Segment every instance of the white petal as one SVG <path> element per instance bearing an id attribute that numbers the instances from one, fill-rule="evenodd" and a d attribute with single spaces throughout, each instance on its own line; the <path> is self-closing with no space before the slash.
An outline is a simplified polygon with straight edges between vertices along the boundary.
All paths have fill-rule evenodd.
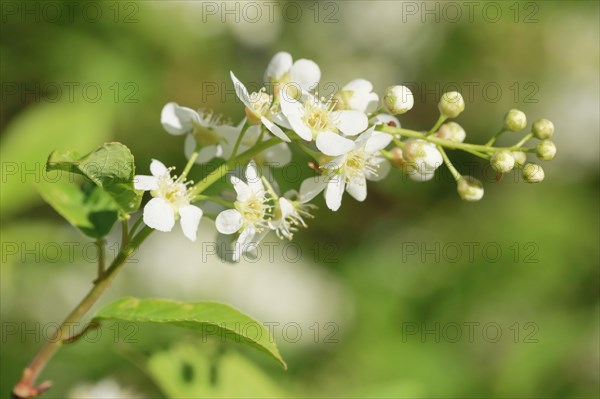
<path id="1" fill-rule="evenodd" d="M 291 81 L 300 85 L 303 90 L 310 91 L 316 87 L 319 81 L 321 76 L 321 72 L 319 67 L 314 61 L 305 59 L 298 59 L 292 66 L 290 72 L 290 77 Z"/>
<path id="2" fill-rule="evenodd" d="M 294 131 L 303 139 L 307 141 L 312 141 L 313 136 L 312 131 L 303 121 L 300 116 L 295 115 L 291 115 L 287 117 L 287 118 Z"/>
<path id="3" fill-rule="evenodd" d="M 181 107 L 172 101 L 164 106 L 161 112 L 161 123 L 167 132 L 173 135 L 180 135 L 191 131 L 193 127 L 193 122 L 200 123 L 200 118 L 196 111 L 186 107 Z"/>
<path id="4" fill-rule="evenodd" d="M 409 178 L 414 181 L 421 182 L 429 181 L 430 180 L 434 177 L 435 173 L 435 171 L 426 171 L 422 172 L 416 171 L 412 171 L 414 172 L 409 173 Z"/>
<path id="5" fill-rule="evenodd" d="M 248 165 L 246 169 L 245 174 L 246 180 L 248 185 L 254 194 L 260 194 L 264 193 L 264 186 L 257 170 L 255 162 L 251 161 Z"/>
<path id="6" fill-rule="evenodd" d="M 362 112 L 358 111 L 346 110 L 341 111 L 336 111 L 332 113 L 332 118 L 338 129 L 343 133 L 347 135 L 353 136 L 364 131 L 368 126 L 368 119 L 366 115 Z"/>
<path id="7" fill-rule="evenodd" d="M 242 231 L 235 244 L 235 250 L 233 256 L 233 261 L 236 262 L 240 260 L 241 254 L 248 251 L 254 247 L 252 244 L 252 240 L 256 232 L 255 228 L 252 226 L 248 226 Z"/>
<path id="8" fill-rule="evenodd" d="M 364 177 L 362 178 L 358 178 L 354 179 L 347 184 L 346 190 L 352 197 L 361 202 L 365 200 L 367 195 L 367 190 L 366 181 Z"/>
<path id="9" fill-rule="evenodd" d="M 364 110 L 361 110 L 364 112 L 368 114 L 370 114 L 376 111 L 379 106 L 379 96 L 375 93 L 369 93 L 366 98 L 366 104 L 367 104 Z"/>
<path id="10" fill-rule="evenodd" d="M 366 143 L 365 151 L 370 152 L 374 152 L 379 151 L 385 148 L 393 140 L 393 136 L 389 134 L 373 131 L 370 136 Z"/>
<path id="11" fill-rule="evenodd" d="M 267 128 L 267 129 L 277 137 L 286 142 L 291 142 L 291 141 L 279 127 L 269 120 L 263 116 L 261 117 L 261 121 Z"/>
<path id="12" fill-rule="evenodd" d="M 291 162 L 292 158 L 292 153 L 288 145 L 284 143 L 280 143 L 268 149 L 263 152 L 266 163 L 270 166 L 275 167 L 282 167 L 286 165 Z"/>
<path id="13" fill-rule="evenodd" d="M 155 176 L 139 175 L 134 176 L 134 188 L 137 190 L 149 191 L 154 190 L 158 188 L 158 180 Z"/>
<path id="14" fill-rule="evenodd" d="M 274 55 L 269 64 L 267 68 L 264 76 L 264 80 L 267 84 L 271 82 L 271 79 L 279 80 L 283 75 L 289 71 L 292 66 L 293 62 L 292 56 L 286 52 L 279 52 Z"/>
<path id="15" fill-rule="evenodd" d="M 252 194 L 252 192 L 248 184 L 247 184 L 237 177 L 236 176 L 232 176 L 231 178 L 231 182 L 237 194 L 237 200 L 242 202 L 248 200 Z"/>
<path id="16" fill-rule="evenodd" d="M 283 219 L 284 218 L 291 214 L 295 212 L 294 206 L 292 205 L 290 201 L 283 197 L 279 197 L 279 206 L 281 211 L 281 215 Z"/>
<path id="17" fill-rule="evenodd" d="M 304 109 L 301 103 L 294 99 L 283 94 L 280 99 L 280 103 L 283 114 L 288 118 L 291 116 L 302 116 L 304 113 Z"/>
<path id="18" fill-rule="evenodd" d="M 169 171 L 165 165 L 161 162 L 155 159 L 153 159 L 150 165 L 150 169 L 151 173 L 154 177 L 168 176 L 170 174 Z"/>
<path id="19" fill-rule="evenodd" d="M 333 211 L 337 211 L 340 207 L 343 194 L 345 187 L 345 181 L 340 177 L 342 176 L 337 175 L 332 179 L 328 181 L 327 186 L 325 190 L 325 197 L 326 203 L 329 209 Z"/>
<path id="20" fill-rule="evenodd" d="M 271 116 L 271 120 L 275 123 L 287 129 L 292 129 L 291 124 L 290 126 L 289 122 L 286 117 L 282 112 L 277 112 Z"/>
<path id="21" fill-rule="evenodd" d="M 364 93 L 368 93 L 372 91 L 373 89 L 373 85 L 368 81 L 364 79 L 355 79 L 350 82 L 343 87 L 343 90 L 350 90 Z"/>
<path id="22" fill-rule="evenodd" d="M 333 156 L 338 156 L 346 153 L 350 151 L 354 148 L 354 142 L 351 140 L 343 137 L 336 133 L 328 132 L 322 132 L 317 136 L 316 141 L 316 145 L 318 149 L 326 155 Z"/>
<path id="23" fill-rule="evenodd" d="M 305 180 L 301 183 L 299 196 L 300 195 L 301 202 L 305 203 L 309 202 L 325 189 L 327 182 L 324 176 L 318 175 L 319 176 L 312 177 Z"/>
<path id="24" fill-rule="evenodd" d="M 145 205 L 143 213 L 143 220 L 146 225 L 157 230 L 165 232 L 171 231 L 175 223 L 175 213 L 173 207 L 165 200 L 161 198 L 153 198 Z"/>
<path id="25" fill-rule="evenodd" d="M 230 71 L 230 75 L 232 80 L 234 84 L 234 88 L 237 96 L 242 102 L 246 107 L 252 108 L 250 97 L 246 88 L 233 73 L 234 72 Z"/>
<path id="26" fill-rule="evenodd" d="M 220 213 L 215 220 L 215 224 L 218 231 L 222 234 L 232 234 L 236 232 L 241 228 L 243 223 L 242 216 L 240 212 L 234 209 L 228 209 Z"/>
<path id="27" fill-rule="evenodd" d="M 183 232 L 186 237 L 192 241 L 196 241 L 197 235 L 198 226 L 201 218 L 204 212 L 198 207 L 192 205 L 188 205 L 179 209 L 180 221 L 181 227 Z"/>

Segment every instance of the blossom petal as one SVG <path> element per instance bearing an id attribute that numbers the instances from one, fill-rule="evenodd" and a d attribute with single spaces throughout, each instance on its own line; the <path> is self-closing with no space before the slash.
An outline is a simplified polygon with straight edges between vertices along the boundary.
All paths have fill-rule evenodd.
<path id="1" fill-rule="evenodd" d="M 367 196 L 367 190 L 366 179 L 363 177 L 359 177 L 350 181 L 346 186 L 346 190 L 352 197 L 361 202 L 365 200 Z"/>
<path id="2" fill-rule="evenodd" d="M 392 135 L 375 131 L 373 131 L 370 136 L 366 143 L 365 147 L 365 151 L 370 152 L 376 152 L 381 150 L 388 146 L 393 139 Z"/>
<path id="3" fill-rule="evenodd" d="M 250 97 L 246 88 L 243 83 L 242 84 L 233 73 L 234 72 L 230 71 L 230 75 L 232 80 L 234 84 L 234 88 L 237 96 L 242 102 L 246 107 L 252 108 Z"/>
<path id="4" fill-rule="evenodd" d="M 218 231 L 222 234 L 232 234 L 238 231 L 242 227 L 243 221 L 241 213 L 235 209 L 229 209 L 219 213 L 215 220 L 215 224 Z"/>
<path id="5" fill-rule="evenodd" d="M 167 201 L 162 198 L 153 198 L 145 205 L 143 213 L 143 220 L 146 225 L 157 230 L 165 232 L 171 231 L 175 223 L 175 213 L 173 208 Z"/>
<path id="6" fill-rule="evenodd" d="M 336 111 L 332 113 L 332 119 L 335 123 L 337 128 L 346 135 L 353 136 L 358 134 L 364 131 L 368 126 L 368 118 L 363 112 L 350 110 L 345 110 L 341 111 Z"/>
<path id="7" fill-rule="evenodd" d="M 307 203 L 313 199 L 321 192 L 326 188 L 327 184 L 326 178 L 322 175 L 318 175 L 304 180 L 301 184 L 300 189 L 300 198 L 303 203 Z"/>
<path id="8" fill-rule="evenodd" d="M 154 190 L 158 188 L 158 178 L 154 176 L 140 175 L 136 175 L 134 178 L 134 188 L 137 190 L 149 191 Z"/>
<path id="9" fill-rule="evenodd" d="M 328 181 L 327 186 L 325 190 L 325 198 L 327 206 L 331 211 L 336 211 L 340 208 L 342 199 L 343 193 L 345 189 L 345 181 L 341 176 L 337 175 Z"/>
<path id="10" fill-rule="evenodd" d="M 197 235 L 198 226 L 203 213 L 202 209 L 196 206 L 192 205 L 188 205 L 179 209 L 180 220 L 180 224 L 183 232 L 186 237 L 192 241 L 196 241 Z"/>
<path id="11" fill-rule="evenodd" d="M 354 147 L 354 142 L 351 140 L 343 137 L 336 133 L 330 132 L 322 132 L 317 136 L 316 141 L 316 145 L 318 149 L 326 155 L 333 156 L 337 156 L 350 152 Z"/>
<path id="12" fill-rule="evenodd" d="M 292 66 L 290 70 L 290 81 L 299 84 L 303 90 L 310 91 L 316 87 L 321 77 L 321 72 L 319 66 L 314 61 L 305 59 L 298 59 Z"/>
<path id="13" fill-rule="evenodd" d="M 252 194 L 252 192 L 248 184 L 247 184 L 237 177 L 236 176 L 232 176 L 231 178 L 231 182 L 237 194 L 237 200 L 240 201 L 245 201 L 249 199 Z"/>
<path id="14" fill-rule="evenodd" d="M 251 161 L 246 168 L 245 173 L 246 180 L 248 185 L 254 194 L 262 195 L 265 189 L 256 167 L 255 161 Z"/>
<path id="15" fill-rule="evenodd" d="M 261 115 L 261 121 L 270 132 L 277 137 L 286 142 L 291 142 L 291 141 L 285 134 L 281 129 L 281 128 L 265 117 Z"/>
<path id="16" fill-rule="evenodd" d="M 216 145 L 211 145 L 200 148 L 198 156 L 195 161 L 195 163 L 200 164 L 205 163 L 217 156 L 219 156 L 220 146 Z M 193 135 L 189 134 L 186 138 L 184 144 L 184 153 L 186 158 L 189 159 L 197 147 L 197 143 Z"/>
<path id="17" fill-rule="evenodd" d="M 371 92 L 373 89 L 373 85 L 368 81 L 364 79 L 359 78 L 351 81 L 342 88 L 342 90 L 349 90 L 358 92 L 367 93 Z"/>
<path id="18" fill-rule="evenodd" d="M 293 63 L 293 59 L 290 53 L 284 52 L 279 52 L 273 56 L 266 70 L 264 76 L 264 80 L 266 84 L 271 83 L 271 79 L 278 80 L 284 75 L 291 69 Z"/>
<path id="19" fill-rule="evenodd" d="M 191 131 L 193 128 L 193 123 L 200 123 L 200 118 L 197 112 L 189 108 L 180 106 L 174 102 L 170 102 L 164 106 L 161 112 L 161 123 L 163 127 L 169 134 L 176 135 L 181 135 Z"/>
<path id="20" fill-rule="evenodd" d="M 233 256 L 233 261 L 237 262 L 241 259 L 241 254 L 251 249 L 252 240 L 256 232 L 255 228 L 252 226 L 248 226 L 242 231 L 235 244 L 235 248 Z"/>
<path id="21" fill-rule="evenodd" d="M 152 175 L 155 177 L 169 176 L 170 174 L 168 168 L 161 162 L 155 159 L 152 159 L 152 161 L 150 165 L 150 170 Z"/>

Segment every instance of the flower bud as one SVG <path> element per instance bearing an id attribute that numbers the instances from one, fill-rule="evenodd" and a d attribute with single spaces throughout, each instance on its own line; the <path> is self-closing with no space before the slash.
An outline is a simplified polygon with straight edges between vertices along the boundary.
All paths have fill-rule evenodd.
<path id="1" fill-rule="evenodd" d="M 410 163 L 412 168 L 416 170 L 420 173 L 430 172 L 434 171 L 444 162 L 441 154 L 438 150 L 435 145 L 424 140 L 414 139 L 405 141 L 406 145 L 403 149 L 403 156 L 406 162 Z"/>
<path id="2" fill-rule="evenodd" d="M 522 175 L 525 181 L 529 183 L 538 183 L 544 180 L 545 175 L 542 166 L 532 163 L 526 163 L 523 168 Z"/>
<path id="3" fill-rule="evenodd" d="M 466 134 L 464 130 L 458 123 L 454 122 L 449 122 L 442 125 L 438 131 L 436 135 L 442 139 L 460 143 L 464 141 L 466 137 Z"/>
<path id="4" fill-rule="evenodd" d="M 500 173 L 507 173 L 511 171 L 514 167 L 515 163 L 515 159 L 510 151 L 506 150 L 502 150 L 495 152 L 492 156 L 490 160 L 492 168 L 496 171 Z"/>
<path id="5" fill-rule="evenodd" d="M 536 149 L 536 153 L 537 157 L 541 160 L 550 160 L 554 158 L 557 150 L 555 145 L 552 141 L 548 140 L 543 140 L 537 144 Z"/>
<path id="6" fill-rule="evenodd" d="M 515 151 L 511 153 L 513 157 L 516 165 L 523 165 L 525 164 L 527 160 L 527 156 L 525 152 L 519 151 Z"/>
<path id="7" fill-rule="evenodd" d="M 527 126 L 527 119 L 525 113 L 519 110 L 515 109 L 511 109 L 505 116 L 504 123 L 504 127 L 509 130 L 514 132 L 522 130 Z"/>
<path id="8" fill-rule="evenodd" d="M 535 137 L 542 140 L 550 139 L 553 135 L 554 131 L 554 125 L 550 120 L 546 119 L 540 119 L 533 123 L 533 132 Z"/>
<path id="9" fill-rule="evenodd" d="M 457 191 L 459 195 L 463 200 L 471 202 L 479 201 L 483 197 L 484 193 L 484 189 L 482 183 L 478 180 L 470 176 L 464 176 L 457 182 Z"/>
<path id="10" fill-rule="evenodd" d="M 410 89 L 405 86 L 392 86 L 387 88 L 384 97 L 384 104 L 387 110 L 392 114 L 403 114 L 413 108 L 414 102 L 414 97 Z"/>
<path id="11" fill-rule="evenodd" d="M 459 92 L 454 91 L 452 92 L 448 92 L 443 94 L 438 105 L 439 110 L 441 114 L 449 118 L 456 118 L 459 114 L 463 112 L 465 108 L 465 104 L 464 100 L 462 96 Z"/>

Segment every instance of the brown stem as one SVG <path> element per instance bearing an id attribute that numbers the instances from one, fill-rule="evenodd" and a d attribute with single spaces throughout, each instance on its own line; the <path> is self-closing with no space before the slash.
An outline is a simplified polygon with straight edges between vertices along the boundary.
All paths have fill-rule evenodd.
<path id="1" fill-rule="evenodd" d="M 62 337 L 68 330 L 71 325 L 81 319 L 110 285 L 117 273 L 141 243 L 153 230 L 146 226 L 137 236 L 132 239 L 130 244 L 121 250 L 110 266 L 96 282 L 91 290 L 73 310 L 67 317 L 53 335 L 52 338 L 45 343 L 24 371 L 21 379 L 14 388 L 13 393 L 13 398 L 24 399 L 36 397 L 51 387 L 51 382 L 47 381 L 35 387 L 35 381 L 48 362 L 60 347 L 65 343 Z"/>

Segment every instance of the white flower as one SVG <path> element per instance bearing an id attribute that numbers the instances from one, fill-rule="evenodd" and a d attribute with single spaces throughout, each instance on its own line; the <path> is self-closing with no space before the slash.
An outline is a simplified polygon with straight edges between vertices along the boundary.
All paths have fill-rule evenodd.
<path id="1" fill-rule="evenodd" d="M 338 111 L 334 110 L 336 104 L 331 102 L 327 103 L 308 94 L 302 103 L 287 96 L 281 96 L 281 108 L 291 127 L 303 140 L 310 141 L 315 139 L 317 148 L 326 155 L 333 156 L 338 156 L 348 152 L 355 146 L 353 141 L 340 135 L 354 136 L 364 131 L 368 125 L 368 118 L 363 112 L 351 110 L 344 110 Z"/>
<path id="2" fill-rule="evenodd" d="M 306 228 L 307 226 L 304 219 L 314 217 L 310 214 L 310 210 L 317 207 L 311 204 L 307 204 L 307 200 L 294 191 L 289 191 L 284 197 L 280 197 L 277 204 L 274 220 L 269 221 L 269 227 L 276 232 L 276 235 L 280 238 L 285 238 L 289 240 L 293 239 L 293 234 L 301 227 Z M 296 197 L 296 199 L 292 199 L 291 197 Z"/>
<path id="3" fill-rule="evenodd" d="M 368 81 L 364 79 L 356 79 L 345 85 L 335 96 L 335 100 L 337 103 L 337 109 L 346 109 L 358 111 L 365 113 L 372 113 L 377 109 L 379 98 L 377 94 L 373 92 L 373 85 Z"/>
<path id="4" fill-rule="evenodd" d="M 464 141 L 466 137 L 466 133 L 462 127 L 458 123 L 454 122 L 448 122 L 441 126 L 436 134 L 436 136 L 442 139 L 446 140 L 460 143 Z"/>
<path id="5" fill-rule="evenodd" d="M 300 190 L 301 196 L 305 201 L 309 201 L 324 189 L 326 202 L 329 209 L 336 211 L 340 208 L 344 190 L 358 201 L 364 201 L 367 195 L 366 180 L 377 181 L 383 179 L 388 173 L 390 169 L 390 163 L 382 156 L 381 151 L 393 140 L 391 135 L 375 131 L 373 127 L 360 135 L 354 144 L 354 148 L 349 152 L 336 158 L 322 167 L 325 171 L 324 175 L 316 178 L 309 178 L 302 183 Z"/>
<path id="6" fill-rule="evenodd" d="M 136 175 L 134 181 L 134 186 L 136 190 L 150 191 L 153 198 L 148 202 L 144 208 L 143 217 L 144 223 L 150 227 L 160 231 L 167 232 L 171 231 L 175 224 L 176 218 L 179 217 L 182 230 L 185 236 L 192 241 L 196 241 L 198 225 L 202 216 L 203 212 L 200 208 L 190 204 L 190 191 L 187 189 L 185 180 L 175 179 L 170 176 L 170 171 L 164 164 L 157 160 L 152 160 L 150 167 L 152 176 Z"/>
<path id="7" fill-rule="evenodd" d="M 442 155 L 433 143 L 418 139 L 411 139 L 406 141 L 403 150 L 403 155 L 407 165 L 407 169 L 409 173 L 409 177 L 413 180 L 418 181 L 427 181 L 432 179 L 437 168 L 442 164 L 443 160 Z"/>
<path id="8" fill-rule="evenodd" d="M 250 95 L 245 87 L 232 72 L 230 72 L 231 78 L 234 84 L 236 95 L 246 107 L 246 113 L 250 122 L 256 124 L 262 123 L 272 134 L 284 141 L 289 142 L 291 141 L 284 133 L 272 120 L 277 119 L 277 108 L 273 102 L 273 96 L 268 95 L 263 89 Z"/>
<path id="9" fill-rule="evenodd" d="M 387 88 L 384 97 L 384 104 L 386 108 L 390 113 L 395 114 L 403 114 L 411 110 L 414 105 L 414 97 L 411 91 L 408 87 L 404 86 L 396 85 L 398 86 L 392 86 Z"/>
<path id="10" fill-rule="evenodd" d="M 192 109 L 180 106 L 174 102 L 170 102 L 165 105 L 161 112 L 161 122 L 165 130 L 172 135 L 180 135 L 187 134 L 184 146 L 185 155 L 189 158 L 200 144 L 200 148 L 196 163 L 205 163 L 215 157 L 222 157 L 223 153 L 221 131 L 223 129 L 233 128 L 234 127 L 222 123 L 220 116 L 214 116 L 211 111 L 197 112 Z"/>
<path id="11" fill-rule="evenodd" d="M 232 259 L 237 262 L 240 258 L 242 253 L 246 252 L 254 247 L 259 243 L 269 230 L 268 221 L 270 207 L 267 203 L 268 201 L 265 188 L 259 176 L 254 162 L 250 162 L 245 171 L 246 182 L 234 176 L 231 177 L 231 181 L 237 194 L 237 198 L 234 204 L 236 209 L 229 209 L 222 212 L 218 215 L 215 221 L 216 227 L 220 233 L 229 235 L 240 232 L 240 235 L 235 245 L 235 251 Z"/>
<path id="12" fill-rule="evenodd" d="M 142 398 L 137 393 L 130 391 L 132 390 L 122 388 L 117 382 L 112 379 L 105 379 L 93 384 L 80 384 L 74 387 L 69 393 L 68 397 L 74 399 L 107 399 Z"/>
<path id="13" fill-rule="evenodd" d="M 295 97 L 303 92 L 309 92 L 316 88 L 321 76 L 321 72 L 319 67 L 314 61 L 305 59 L 300 59 L 294 62 L 292 56 L 286 52 L 279 52 L 273 56 L 264 74 L 264 82 L 269 87 L 273 87 L 273 93 L 278 97 L 283 86 L 288 85 L 291 90 L 286 90 L 286 93 Z"/>

